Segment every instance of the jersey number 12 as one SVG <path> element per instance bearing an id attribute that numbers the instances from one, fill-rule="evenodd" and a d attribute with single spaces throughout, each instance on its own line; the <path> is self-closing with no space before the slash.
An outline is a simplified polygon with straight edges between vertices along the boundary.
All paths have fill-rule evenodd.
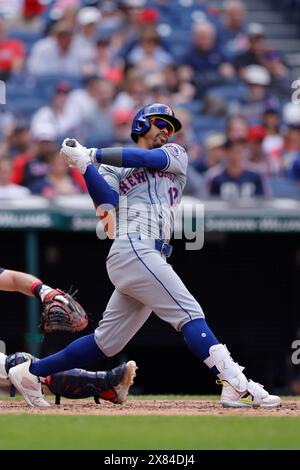
<path id="1" fill-rule="evenodd" d="M 168 191 L 170 198 L 170 205 L 172 206 L 176 204 L 177 196 L 178 198 L 178 189 L 175 187 L 170 187 Z"/>

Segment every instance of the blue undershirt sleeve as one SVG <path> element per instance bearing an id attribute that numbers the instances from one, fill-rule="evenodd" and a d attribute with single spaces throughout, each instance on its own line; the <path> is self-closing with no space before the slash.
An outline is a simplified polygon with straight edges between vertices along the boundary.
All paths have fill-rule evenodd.
<path id="1" fill-rule="evenodd" d="M 159 170 L 163 170 L 167 168 L 169 162 L 166 153 L 161 149 L 157 149 L 129 148 L 112 148 L 110 149 L 98 149 L 96 153 L 96 159 L 99 163 L 103 163 L 114 166 L 129 168 L 134 168 L 139 167 L 150 168 Z"/>
<path id="2" fill-rule="evenodd" d="M 87 187 L 88 191 L 92 199 L 97 206 L 105 204 L 109 204 L 115 207 L 118 205 L 119 199 L 119 195 L 116 191 L 111 188 L 105 180 L 98 172 L 94 166 L 89 165 L 84 175 L 83 174 Z"/>

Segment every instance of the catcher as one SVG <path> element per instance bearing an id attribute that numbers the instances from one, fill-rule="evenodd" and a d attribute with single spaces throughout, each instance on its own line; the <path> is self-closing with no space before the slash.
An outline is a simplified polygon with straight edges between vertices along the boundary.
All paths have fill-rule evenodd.
<path id="1" fill-rule="evenodd" d="M 133 382 L 133 378 L 131 371 L 133 361 L 130 361 L 126 364 L 124 363 L 112 370 L 92 372 L 81 369 L 74 369 L 51 375 L 47 377 L 42 385 L 44 394 L 53 394 L 56 398 L 55 403 L 59 406 L 61 397 L 72 399 L 80 399 L 92 397 L 98 405 L 101 398 L 115 404 L 121 404 L 125 402 L 129 389 Z M 18 352 L 7 356 L 0 352 L 0 388 L 10 389 L 10 395 L 14 397 L 14 387 L 11 383 L 8 376 L 10 368 L 29 360 L 35 363 L 38 359 L 28 353 L 22 352 Z"/>
<path id="2" fill-rule="evenodd" d="M 0 291 L 10 291 L 19 292 L 29 296 L 35 295 L 43 303 L 42 328 L 45 333 L 62 332 L 77 333 L 88 326 L 88 317 L 82 306 L 70 295 L 59 289 L 54 289 L 46 285 L 40 280 L 29 274 L 0 268 Z M 43 384 L 43 388 L 56 396 L 56 404 L 60 404 L 60 396 L 75 399 L 93 397 L 98 404 L 100 398 L 121 405 L 126 399 L 130 386 L 133 382 L 136 367 L 132 360 L 109 371 L 92 372 L 81 369 L 75 369 L 48 376 Z M 8 375 L 10 368 L 29 360 L 36 362 L 38 359 L 25 352 L 20 352 L 7 356 L 0 352 L 0 386 L 9 388 L 13 397 L 15 388 L 11 385 Z"/>

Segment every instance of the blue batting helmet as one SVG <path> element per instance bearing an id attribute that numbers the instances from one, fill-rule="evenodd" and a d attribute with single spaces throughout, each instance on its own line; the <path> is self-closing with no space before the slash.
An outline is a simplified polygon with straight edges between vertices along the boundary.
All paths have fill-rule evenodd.
<path id="1" fill-rule="evenodd" d="M 137 142 L 138 136 L 143 135 L 148 132 L 151 126 L 150 120 L 148 118 L 151 116 L 155 116 L 159 117 L 164 118 L 170 122 L 174 127 L 174 132 L 178 131 L 182 128 L 180 121 L 175 117 L 174 112 L 168 105 L 159 103 L 155 103 L 144 106 L 141 110 L 140 109 L 134 118 L 132 124 L 131 137 L 134 142 Z"/>

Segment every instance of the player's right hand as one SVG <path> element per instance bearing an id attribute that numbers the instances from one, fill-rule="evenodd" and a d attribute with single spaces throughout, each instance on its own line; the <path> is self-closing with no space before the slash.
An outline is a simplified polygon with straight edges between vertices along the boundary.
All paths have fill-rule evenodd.
<path id="1" fill-rule="evenodd" d="M 69 165 L 77 167 L 82 174 L 84 174 L 88 165 L 92 163 L 91 158 L 87 149 L 74 139 L 67 138 L 63 142 L 61 149 L 61 155 L 67 163 Z M 71 139 L 73 144 L 72 146 L 68 145 L 70 142 Z"/>

